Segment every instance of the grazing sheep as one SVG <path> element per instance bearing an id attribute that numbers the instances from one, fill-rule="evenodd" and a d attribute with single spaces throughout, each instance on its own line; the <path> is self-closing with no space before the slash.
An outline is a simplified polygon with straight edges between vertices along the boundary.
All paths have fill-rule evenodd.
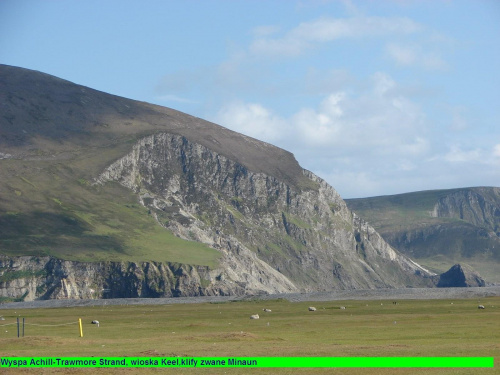
<path id="1" fill-rule="evenodd" d="M 255 315 L 251 315 L 250 318 L 251 319 L 259 319 L 260 318 L 258 314 L 253 314 Z"/>
<path id="2" fill-rule="evenodd" d="M 311 311 L 316 311 L 316 308 L 314 307 L 309 307 L 308 310 Z"/>
<path id="3" fill-rule="evenodd" d="M 478 309 L 485 309 L 485 306 L 483 305 L 478 305 Z"/>
<path id="4" fill-rule="evenodd" d="M 340 306 L 340 307 L 341 310 L 345 310 L 347 308 L 344 306 Z"/>
<path id="5" fill-rule="evenodd" d="M 273 310 L 265 308 L 262 310 L 265 312 L 270 312 Z"/>
<path id="6" fill-rule="evenodd" d="M 95 324 L 99 327 L 99 321 L 98 320 L 94 320 L 90 323 Z"/>

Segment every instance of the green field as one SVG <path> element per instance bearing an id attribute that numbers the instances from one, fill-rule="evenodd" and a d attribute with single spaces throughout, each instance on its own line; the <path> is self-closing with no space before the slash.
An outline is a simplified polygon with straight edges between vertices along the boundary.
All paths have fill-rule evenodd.
<path id="1" fill-rule="evenodd" d="M 284 300 L 263 301 L 259 300 L 219 303 L 159 305 L 104 306 L 47 309 L 0 310 L 5 320 L 0 322 L 0 356 L 38 357 L 121 357 L 128 356 L 155 357 L 257 357 L 280 356 L 284 357 L 343 356 L 360 357 L 383 356 L 437 356 L 458 357 L 463 356 L 494 357 L 497 362 L 500 354 L 500 296 L 481 299 L 453 300 L 399 300 L 396 305 L 389 301 L 345 301 L 292 303 Z M 98 373 L 151 373 L 168 372 L 178 374 L 202 373 L 211 374 L 227 373 L 320 374 L 449 374 L 500 373 L 499 368 L 489 369 L 288 369 L 206 369 L 179 368 L 175 369 L 102 369 Z M 80 369 L 32 369 L 28 373 L 63 373 L 80 374 L 90 370 Z M 25 337 L 17 338 L 16 325 L 3 326 L 15 322 L 18 316 L 26 318 Z M 84 337 L 79 338 L 77 319 L 82 317 Z M 260 320 L 249 320 L 250 314 L 260 314 Z M 2 368 L 2 373 L 21 373 L 21 370 L 6 370 Z M 100 320 L 100 327 L 90 324 L 93 319 Z M 308 306 L 315 306 L 318 311 L 308 312 Z M 477 309 L 478 302 L 486 306 L 485 310 Z M 263 307 L 271 309 L 270 313 L 262 312 Z"/>

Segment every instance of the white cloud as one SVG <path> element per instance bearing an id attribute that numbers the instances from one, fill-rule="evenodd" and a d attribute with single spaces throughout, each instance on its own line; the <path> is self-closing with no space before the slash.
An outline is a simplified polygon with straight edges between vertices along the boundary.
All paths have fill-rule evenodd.
<path id="1" fill-rule="evenodd" d="M 393 43 L 391 43 L 385 47 L 390 57 L 394 59 L 397 64 L 404 65 L 413 65 L 417 59 L 417 53 L 414 47 L 405 46 L 401 46 Z"/>
<path id="2" fill-rule="evenodd" d="M 250 47 L 250 52 L 255 55 L 276 56 L 298 56 L 310 48 L 317 44 L 329 42 L 339 39 L 346 38 L 362 38 L 395 34 L 407 34 L 414 33 L 420 30 L 422 26 L 408 18 L 400 17 L 368 17 L 362 16 L 344 19 L 322 18 L 309 22 L 302 23 L 293 29 L 280 38 L 273 38 L 261 37 L 255 40 Z"/>
<path id="3" fill-rule="evenodd" d="M 343 163 L 352 163 L 359 166 L 382 160 L 396 169 L 410 170 L 415 164 L 414 160 L 429 152 L 430 144 L 425 134 L 425 117 L 418 105 L 406 98 L 391 93 L 397 90 L 397 85 L 391 77 L 382 73 L 376 73 L 371 80 L 371 86 L 361 96 L 348 95 L 345 91 L 334 92 L 328 95 L 315 107 L 301 107 L 293 114 L 286 118 L 277 115 L 260 104 L 252 103 L 234 102 L 225 106 L 218 112 L 215 121 L 234 130 L 280 146 L 305 157 L 302 161 L 308 167 L 314 165 L 319 169 L 323 168 L 322 164 L 331 165 L 332 161 L 343 159 Z"/>
<path id="4" fill-rule="evenodd" d="M 252 137 L 269 142 L 273 142 L 277 140 L 282 136 L 286 129 L 286 121 L 261 105 L 256 103 L 232 102 L 221 108 L 215 117 L 215 121 L 224 125 L 233 130 Z"/>
<path id="5" fill-rule="evenodd" d="M 257 38 L 265 37 L 277 33 L 280 29 L 280 27 L 273 25 L 264 25 L 256 27 L 250 32 Z"/>
<path id="6" fill-rule="evenodd" d="M 468 122 L 466 116 L 467 108 L 462 106 L 456 106 L 449 109 L 451 113 L 451 123 L 450 127 L 452 130 L 459 131 L 464 130 L 468 128 Z"/>
<path id="7" fill-rule="evenodd" d="M 331 149 L 330 153 L 337 157 L 350 154 L 352 150 L 362 148 L 371 154 L 384 155 L 397 153 L 396 157 L 413 157 L 424 154 L 429 150 L 429 143 L 424 132 L 425 116 L 417 104 L 398 93 L 398 84 L 388 75 L 377 71 L 370 79 L 370 84 L 360 95 L 354 95 L 342 90 L 331 92 L 316 106 L 303 106 L 287 117 L 280 116 L 260 103 L 253 102 L 233 101 L 226 104 L 213 116 L 212 120 L 241 133 L 290 149 L 296 145 L 300 148 Z"/>
<path id="8" fill-rule="evenodd" d="M 386 74 L 380 72 L 376 72 L 372 77 L 373 85 L 373 92 L 378 96 L 382 96 L 388 93 L 389 93 L 390 90 L 395 88 L 395 84 L 394 80 Z"/>
<path id="9" fill-rule="evenodd" d="M 327 146 L 335 142 L 335 140 L 338 136 L 341 127 L 339 121 L 336 121 L 335 117 L 331 117 L 327 113 L 319 112 L 313 109 L 306 108 L 301 110 L 293 116 L 291 120 L 294 131 L 298 134 L 298 139 L 312 147 Z"/>
<path id="10" fill-rule="evenodd" d="M 500 144 L 498 144 L 493 147 L 493 156 L 497 158 L 500 158 Z"/>
<path id="11" fill-rule="evenodd" d="M 386 44 L 386 52 L 388 56 L 396 62 L 396 64 L 403 66 L 413 66 L 422 67 L 428 70 L 447 70 L 448 65 L 437 51 L 427 51 L 421 46 L 413 44 L 408 45 L 404 45 L 393 43 Z"/>
<path id="12" fill-rule="evenodd" d="M 331 92 L 315 105 L 303 106 L 288 116 L 281 116 L 260 103 L 231 102 L 219 111 L 215 121 L 234 130 L 277 145 L 294 153 L 300 164 L 325 179 L 345 197 L 358 197 L 382 194 L 391 194 L 435 188 L 451 188 L 461 186 L 476 186 L 484 174 L 485 165 L 491 186 L 498 180 L 493 171 L 500 161 L 500 143 L 492 144 L 489 149 L 478 147 L 473 140 L 466 141 L 459 138 L 460 134 L 448 133 L 447 139 L 449 146 L 442 146 L 443 138 L 442 129 L 434 128 L 418 104 L 405 95 L 398 83 L 389 74 L 378 72 L 358 86 L 363 88 L 356 93 L 346 90 L 339 90 Z M 443 111 L 452 122 L 453 111 Z"/>
<path id="13" fill-rule="evenodd" d="M 482 162 L 485 160 L 482 154 L 483 154 L 481 150 L 476 148 L 476 149 L 466 151 L 462 149 L 460 145 L 451 145 L 448 152 L 447 152 L 444 157 L 446 161 L 453 163 L 476 162 Z"/>

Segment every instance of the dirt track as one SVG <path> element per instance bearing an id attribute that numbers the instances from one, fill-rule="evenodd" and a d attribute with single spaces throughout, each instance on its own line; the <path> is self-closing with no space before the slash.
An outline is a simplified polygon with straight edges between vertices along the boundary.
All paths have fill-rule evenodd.
<path id="1" fill-rule="evenodd" d="M 42 300 L 26 302 L 14 302 L 0 305 L 0 309 L 41 308 L 74 307 L 79 306 L 125 305 L 167 304 L 186 303 L 222 302 L 255 299 L 265 300 L 282 298 L 292 302 L 313 301 L 356 300 L 392 300 L 415 299 L 448 299 L 481 298 L 495 296 L 500 296 L 500 286 L 492 286 L 488 287 L 462 288 L 418 288 L 396 289 L 356 290 L 348 290 L 308 293 L 279 294 L 252 296 L 212 296 L 165 298 L 132 298 L 88 300 Z"/>

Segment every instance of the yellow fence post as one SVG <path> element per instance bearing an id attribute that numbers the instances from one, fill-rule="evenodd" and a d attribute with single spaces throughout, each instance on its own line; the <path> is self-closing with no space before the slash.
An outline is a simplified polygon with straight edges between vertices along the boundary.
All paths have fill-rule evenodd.
<path id="1" fill-rule="evenodd" d="M 80 337 L 83 337 L 83 333 L 82 324 L 81 318 L 79 318 L 79 323 Z"/>

